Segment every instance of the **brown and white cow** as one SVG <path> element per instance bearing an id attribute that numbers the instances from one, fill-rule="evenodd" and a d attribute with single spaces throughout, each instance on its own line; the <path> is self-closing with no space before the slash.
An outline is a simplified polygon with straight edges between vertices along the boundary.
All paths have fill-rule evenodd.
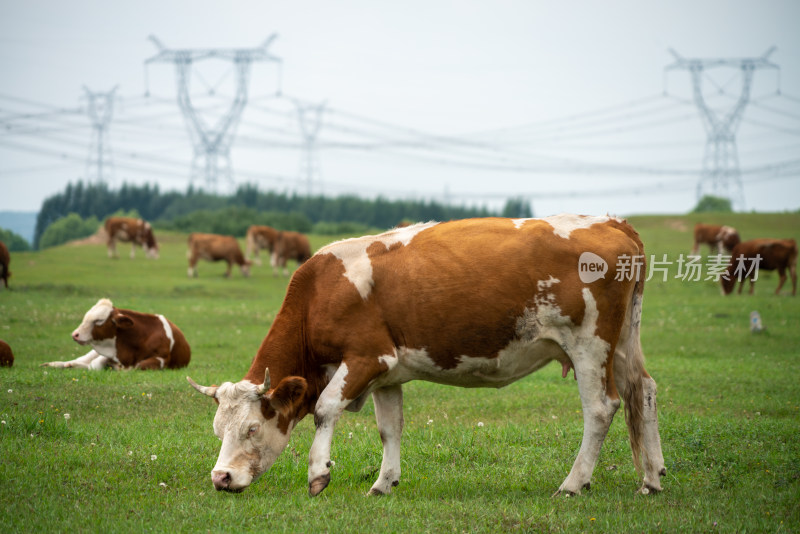
<path id="1" fill-rule="evenodd" d="M 135 249 L 137 245 L 142 246 L 148 258 L 158 259 L 159 255 L 159 248 L 155 239 L 150 223 L 141 219 L 122 217 L 109 217 L 105 222 L 104 226 L 107 236 L 107 245 L 109 257 L 118 257 L 116 249 L 116 240 L 131 243 L 131 251 L 130 256 L 133 260 L 135 256 Z"/>
<path id="2" fill-rule="evenodd" d="M 127 369 L 173 369 L 188 366 L 191 356 L 190 347 L 180 329 L 162 315 L 147 314 L 125 309 L 116 308 L 109 299 L 100 299 L 85 315 L 82 322 L 72 333 L 73 340 L 81 345 L 91 345 L 92 350 L 85 355 L 74 360 L 49 362 L 41 365 L 62 368 L 82 368 L 96 370 L 108 367 Z"/>
<path id="3" fill-rule="evenodd" d="M 229 278 L 233 264 L 238 264 L 244 277 L 249 276 L 252 261 L 246 260 L 235 237 L 214 234 L 192 233 L 188 239 L 188 252 L 189 260 L 188 277 L 197 277 L 196 263 L 200 258 L 211 262 L 222 261 L 227 262 L 227 269 L 224 276 Z"/>
<path id="4" fill-rule="evenodd" d="M 724 295 L 732 293 L 737 281 L 740 282 L 739 291 L 740 295 L 746 280 L 750 280 L 750 294 L 754 293 L 754 285 L 758 272 L 765 270 L 777 270 L 779 275 L 779 284 L 774 294 L 778 295 L 787 278 L 786 273 L 788 269 L 792 282 L 792 296 L 796 295 L 797 283 L 797 273 L 796 268 L 798 252 L 797 244 L 794 239 L 773 239 L 766 238 L 751 240 L 739 243 L 734 247 L 724 276 L 720 278 Z"/>
<path id="5" fill-rule="evenodd" d="M 661 490 L 660 478 L 665 472 L 657 421 L 655 381 L 645 371 L 639 333 L 643 291 L 643 264 L 630 277 L 597 271 L 584 283 L 580 266 L 585 252 L 595 266 L 645 254 L 637 233 L 625 222 L 615 218 L 562 215 L 541 219 L 479 219 L 419 224 L 378 235 L 341 241 L 322 248 L 293 275 L 282 306 L 242 381 L 202 387 L 186 377 L 194 388 L 219 402 L 213 426 L 223 445 L 210 477 L 217 490 L 242 491 L 268 470 L 289 441 L 291 431 L 305 415 L 313 413 L 316 431 L 309 457 L 308 479 L 310 495 L 317 495 L 330 483 L 330 453 L 335 424 L 345 409 L 357 412 L 371 393 L 383 448 L 383 462 L 370 494 L 389 494 L 400 478 L 400 443 L 403 424 L 401 384 L 417 379 L 464 387 L 503 387 L 554 361 L 560 362 L 563 377 L 573 367 L 584 413 L 584 437 L 572 469 L 556 493 L 576 494 L 589 485 L 602 444 L 617 409 L 624 402 L 634 462 L 643 476 L 642 493 Z"/>
<path id="6" fill-rule="evenodd" d="M 287 231 L 281 231 L 276 234 L 275 247 L 271 258 L 271 262 L 273 267 L 273 275 L 277 276 L 278 271 L 282 269 L 285 276 L 289 275 L 287 264 L 287 260 L 293 260 L 297 262 L 298 267 L 308 260 L 311 256 L 311 249 L 308 237 L 297 232 Z"/>
<path id="7" fill-rule="evenodd" d="M 701 223 L 697 223 L 694 228 L 694 242 L 691 254 L 695 255 L 699 254 L 699 249 L 701 244 L 706 244 L 710 247 L 711 253 L 721 254 L 725 251 L 731 252 L 736 245 L 741 241 L 740 237 L 736 229 L 730 226 L 713 225 Z"/>
<path id="8" fill-rule="evenodd" d="M 10 261 L 10 255 L 8 249 L 4 243 L 0 240 L 0 278 L 4 283 L 5 288 L 8 288 L 8 278 L 12 275 L 9 269 Z"/>
<path id="9" fill-rule="evenodd" d="M 9 367 L 13 366 L 14 356 L 11 347 L 4 341 L 0 339 L 0 367 Z"/>
<path id="10" fill-rule="evenodd" d="M 252 260 L 257 266 L 262 264 L 259 254 L 260 250 L 267 250 L 271 257 L 273 252 L 278 231 L 270 226 L 256 225 L 251 225 L 248 229 L 246 235 L 246 257 Z"/>

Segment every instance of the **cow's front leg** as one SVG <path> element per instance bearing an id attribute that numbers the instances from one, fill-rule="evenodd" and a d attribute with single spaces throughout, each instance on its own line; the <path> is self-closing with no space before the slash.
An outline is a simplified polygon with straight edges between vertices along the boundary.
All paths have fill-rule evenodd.
<path id="1" fill-rule="evenodd" d="M 40 365 L 59 368 L 75 368 L 97 370 L 103 369 L 109 365 L 110 359 L 101 355 L 94 350 L 91 350 L 85 355 L 70 361 L 55 361 L 42 364 Z"/>
<path id="2" fill-rule="evenodd" d="M 374 403 L 377 423 L 383 445 L 383 457 L 379 476 L 368 493 L 372 495 L 380 495 L 389 494 L 394 486 L 398 486 L 401 472 L 400 454 L 401 437 L 404 423 L 403 412 L 403 402 L 402 389 L 400 385 L 375 390 L 372 395 Z"/>
<path id="3" fill-rule="evenodd" d="M 131 244 L 131 250 L 130 257 L 131 259 L 135 259 L 135 252 L 136 244 L 137 243 L 133 242 Z"/>
<path id="4" fill-rule="evenodd" d="M 556 493 L 577 494 L 585 487 L 589 487 L 592 474 L 603 442 L 611 424 L 613 417 L 620 405 L 620 401 L 616 388 L 611 381 L 607 382 L 605 366 L 601 366 L 590 354 L 582 357 L 573 358 L 583 412 L 584 429 L 581 447 L 570 472 Z M 605 365 L 611 365 L 610 361 Z"/>
<path id="5" fill-rule="evenodd" d="M 315 496 L 322 492 L 330 481 L 330 450 L 335 425 L 345 408 L 365 391 L 370 382 L 387 368 L 378 360 L 361 358 L 348 364 L 347 358 L 342 362 L 317 401 L 314 416 L 316 431 L 309 455 L 308 482 L 310 495 Z"/>

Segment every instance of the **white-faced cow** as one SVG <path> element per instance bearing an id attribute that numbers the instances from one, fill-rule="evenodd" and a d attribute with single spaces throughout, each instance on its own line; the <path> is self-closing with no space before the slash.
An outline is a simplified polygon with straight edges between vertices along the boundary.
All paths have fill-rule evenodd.
<path id="1" fill-rule="evenodd" d="M 296 261 L 299 267 L 311 257 L 311 250 L 308 238 L 304 235 L 297 232 L 287 231 L 279 231 L 276 236 L 275 245 L 271 260 L 273 268 L 273 274 L 277 276 L 279 270 L 283 270 L 283 275 L 288 276 L 289 272 L 287 266 L 287 261 L 292 260 Z"/>
<path id="2" fill-rule="evenodd" d="M 797 273 L 796 268 L 798 251 L 795 239 L 770 239 L 766 238 L 751 240 L 739 243 L 734 247 L 724 276 L 720 278 L 724 295 L 732 293 L 737 281 L 740 282 L 739 293 L 741 293 L 746 280 L 750 280 L 750 294 L 754 293 L 754 284 L 759 271 L 770 270 L 777 270 L 779 275 L 779 284 L 774 294 L 778 295 L 787 278 L 786 273 L 788 269 L 792 282 L 792 296 L 796 295 L 797 283 Z"/>
<path id="3" fill-rule="evenodd" d="M 235 237 L 214 234 L 192 233 L 188 239 L 188 252 L 189 260 L 188 277 L 197 277 L 196 264 L 200 258 L 211 262 L 224 261 L 228 264 L 224 276 L 229 278 L 233 264 L 238 264 L 244 277 L 249 276 L 252 261 L 246 260 Z"/>
<path id="4" fill-rule="evenodd" d="M 270 255 L 272 255 L 278 233 L 278 231 L 272 227 L 259 225 L 253 225 L 248 228 L 246 236 L 246 257 L 253 260 L 257 265 L 261 265 L 261 260 L 259 256 L 260 250 L 267 250 Z"/>
<path id="5" fill-rule="evenodd" d="M 691 254 L 697 256 L 701 244 L 707 244 L 710 248 L 712 254 L 723 254 L 724 251 L 731 252 L 736 245 L 741 241 L 738 233 L 736 229 L 730 226 L 710 225 L 709 224 L 697 223 L 694 229 L 694 242 Z"/>
<path id="6" fill-rule="evenodd" d="M 4 243 L 0 240 L 0 278 L 4 283 L 5 288 L 8 288 L 8 278 L 12 275 L 9 269 L 10 261 L 10 255 L 8 249 Z"/>
<path id="7" fill-rule="evenodd" d="M 191 353 L 189 345 L 179 328 L 162 315 L 156 315 L 116 308 L 109 299 L 100 299 L 85 315 L 82 322 L 72 333 L 73 340 L 81 345 L 90 345 L 93 349 L 85 355 L 70 361 L 57 361 L 41 364 L 45 366 L 64 368 L 81 368 L 97 370 L 109 367 L 115 368 L 152 370 L 181 368 L 189 364 Z"/>
<path id="8" fill-rule="evenodd" d="M 584 252 L 597 264 L 615 265 L 645 253 L 637 233 L 625 222 L 615 218 L 562 215 L 541 219 L 479 219 L 419 224 L 378 235 L 347 240 L 324 247 L 294 273 L 281 308 L 242 381 L 212 386 L 190 385 L 219 402 L 213 426 L 222 443 L 217 462 L 210 475 L 217 490 L 242 491 L 269 468 L 288 443 L 291 431 L 306 414 L 313 414 L 316 430 L 309 457 L 308 478 L 310 495 L 317 495 L 330 483 L 330 453 L 335 424 L 345 409 L 358 411 L 371 393 L 383 448 L 382 468 L 369 494 L 388 494 L 399 482 L 403 416 L 401 384 L 417 379 L 464 387 L 503 387 L 555 360 L 560 363 L 563 377 L 573 367 L 584 413 L 584 437 L 572 469 L 556 493 L 576 494 L 589 484 L 603 442 L 614 415 L 623 400 L 635 465 L 643 475 L 642 493 L 660 490 L 665 469 L 658 430 L 655 381 L 645 372 L 640 340 L 644 266 L 637 262 L 635 271 L 619 277 L 605 271 L 592 273 L 591 281 L 584 283 L 579 265 Z"/>
<path id="9" fill-rule="evenodd" d="M 121 217 L 109 217 L 105 222 L 104 226 L 107 236 L 107 245 L 109 257 L 118 257 L 116 249 L 116 240 L 131 243 L 131 250 L 130 257 L 135 258 L 135 249 L 137 245 L 142 246 L 146 254 L 146 257 L 156 259 L 159 257 L 159 248 L 155 239 L 150 223 L 140 219 Z"/>
<path id="10" fill-rule="evenodd" d="M 10 346 L 4 341 L 0 339 L 0 367 L 9 367 L 13 366 L 14 358 L 13 352 Z"/>

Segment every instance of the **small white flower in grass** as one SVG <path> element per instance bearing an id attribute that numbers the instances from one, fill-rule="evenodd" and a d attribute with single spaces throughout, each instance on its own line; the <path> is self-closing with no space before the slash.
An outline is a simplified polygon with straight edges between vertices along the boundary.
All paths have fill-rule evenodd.
<path id="1" fill-rule="evenodd" d="M 484 425 L 484 423 L 482 422 L 478 422 L 477 425 L 479 427 L 483 427 Z"/>
<path id="2" fill-rule="evenodd" d="M 155 461 L 157 459 L 157 455 L 153 454 L 152 456 L 151 454 L 151 458 L 150 456 L 151 461 Z"/>
<path id="3" fill-rule="evenodd" d="M 3 421 L 0 421 L 1 424 L 5 425 L 7 424 L 5 420 L 1 420 Z"/>
<path id="4" fill-rule="evenodd" d="M 349 432 L 348 437 L 348 438 L 352 438 L 353 436 L 353 432 Z"/>
<path id="5" fill-rule="evenodd" d="M 13 389 L 8 389 L 8 393 L 13 393 Z"/>
<path id="6" fill-rule="evenodd" d="M 335 466 L 335 461 L 331 460 L 330 462 L 330 466 L 331 468 Z"/>
<path id="7" fill-rule="evenodd" d="M 160 487 L 167 488 L 167 487 L 166 483 L 162 482 L 160 482 L 159 485 Z"/>
<path id="8" fill-rule="evenodd" d="M 131 456 L 132 456 L 133 452 L 132 451 L 128 451 L 128 455 Z"/>
<path id="9" fill-rule="evenodd" d="M 71 417 L 72 416 L 68 413 L 64 413 L 64 418 L 65 420 L 69 420 Z"/>
<path id="10" fill-rule="evenodd" d="M 430 425 L 434 422 L 432 421 L 434 420 L 430 419 L 427 421 L 427 425 Z"/>
<path id="11" fill-rule="evenodd" d="M 147 397 L 150 398 L 152 398 L 152 393 L 147 393 Z"/>

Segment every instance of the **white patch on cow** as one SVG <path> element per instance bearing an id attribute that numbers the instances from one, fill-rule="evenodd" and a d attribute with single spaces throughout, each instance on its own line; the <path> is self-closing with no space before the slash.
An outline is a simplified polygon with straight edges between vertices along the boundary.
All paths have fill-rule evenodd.
<path id="1" fill-rule="evenodd" d="M 349 371 L 347 364 L 342 362 L 327 385 L 321 393 L 314 410 L 314 418 L 317 426 L 315 436 L 310 450 L 309 457 L 308 479 L 309 483 L 330 473 L 330 450 L 335 425 L 343 411 L 351 401 L 344 398 L 343 391 Z"/>
<path id="2" fill-rule="evenodd" d="M 537 287 L 538 291 L 542 292 L 545 290 L 551 288 L 555 284 L 560 282 L 560 280 L 550 275 L 548 280 L 541 280 L 537 282 Z"/>
<path id="3" fill-rule="evenodd" d="M 396 349 L 393 354 L 383 355 L 379 357 L 379 361 L 387 366 L 387 372 L 392 371 L 397 365 L 399 361 Z"/>
<path id="4" fill-rule="evenodd" d="M 166 335 L 169 340 L 169 347 L 171 352 L 174 346 L 175 342 L 173 332 L 171 327 L 168 322 L 164 316 L 160 314 L 156 316 L 162 324 Z M 163 361 L 162 363 L 162 369 L 163 367 Z"/>
<path id="5" fill-rule="evenodd" d="M 161 357 L 157 357 L 155 358 L 159 361 L 160 367 L 160 369 L 164 369 L 166 362 L 165 358 Z"/>
<path id="6" fill-rule="evenodd" d="M 601 224 L 613 219 L 619 222 L 620 219 L 607 216 L 584 216 L 572 214 L 559 214 L 540 219 L 550 224 L 553 227 L 555 235 L 567 239 L 569 239 L 571 233 L 576 230 L 588 228 L 596 224 Z"/>
<path id="7" fill-rule="evenodd" d="M 101 370 L 108 366 L 111 360 L 107 357 L 100 355 L 96 350 L 92 350 L 80 357 L 70 361 L 59 361 L 49 362 L 42 365 L 59 368 L 75 368 L 95 370 Z"/>
<path id="8" fill-rule="evenodd" d="M 94 350 L 100 354 L 117 362 L 117 358 L 116 337 L 100 340 L 96 340 L 92 338 L 92 330 L 95 325 L 100 325 L 107 321 L 113 309 L 113 303 L 108 299 L 100 299 L 85 315 L 82 322 L 72 335 L 75 340 L 81 344 L 91 344 Z"/>
<path id="9" fill-rule="evenodd" d="M 516 229 L 520 229 L 527 221 L 532 220 L 531 218 L 516 218 L 518 219 L 513 219 L 512 221 Z"/>
<path id="10" fill-rule="evenodd" d="M 218 387 L 216 395 L 219 405 L 214 420 L 214 432 L 223 442 L 217 462 L 212 471 L 212 479 L 215 473 L 228 473 L 231 479 L 228 489 L 235 490 L 245 488 L 261 475 L 268 470 L 288 443 L 291 429 L 285 435 L 278 427 L 278 417 L 265 419 L 261 411 L 261 396 L 258 390 L 258 386 L 247 381 L 234 383 L 227 382 Z"/>
<path id="11" fill-rule="evenodd" d="M 319 250 L 316 254 L 331 254 L 342 261 L 345 268 L 344 276 L 351 282 L 365 301 L 368 297 L 374 284 L 372 276 L 372 266 L 366 250 L 375 243 L 383 243 L 387 249 L 398 243 L 407 246 L 418 233 L 437 224 L 436 222 L 428 222 L 391 230 L 382 234 L 348 239 L 330 244 Z"/>

